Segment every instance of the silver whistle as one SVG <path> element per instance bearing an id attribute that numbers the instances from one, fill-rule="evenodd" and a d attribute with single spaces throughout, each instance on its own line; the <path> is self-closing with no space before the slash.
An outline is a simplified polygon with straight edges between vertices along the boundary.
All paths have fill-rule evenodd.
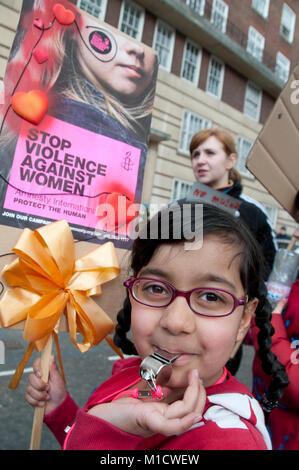
<path id="1" fill-rule="evenodd" d="M 158 385 L 165 385 L 168 381 L 170 377 L 172 370 L 172 365 L 179 356 L 179 354 L 174 355 L 163 351 L 163 353 L 159 352 L 160 353 L 156 352 L 146 357 L 142 362 L 139 369 L 139 374 L 142 379 L 146 380 L 149 386 L 152 390 L 156 391 Z"/>

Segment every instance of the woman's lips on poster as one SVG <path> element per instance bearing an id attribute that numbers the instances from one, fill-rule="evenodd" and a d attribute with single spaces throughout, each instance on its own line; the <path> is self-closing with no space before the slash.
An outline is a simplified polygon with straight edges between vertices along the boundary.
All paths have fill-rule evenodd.
<path id="1" fill-rule="evenodd" d="M 134 65 L 122 64 L 120 64 L 120 67 L 122 67 L 130 77 L 135 78 L 142 78 L 144 74 L 143 70 L 141 68 Z"/>

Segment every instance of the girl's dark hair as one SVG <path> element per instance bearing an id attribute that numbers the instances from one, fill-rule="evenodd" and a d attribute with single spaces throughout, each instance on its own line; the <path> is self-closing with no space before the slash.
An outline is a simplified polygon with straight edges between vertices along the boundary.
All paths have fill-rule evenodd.
<path id="1" fill-rule="evenodd" d="M 274 329 L 271 323 L 272 313 L 271 305 L 267 299 L 267 290 L 263 278 L 263 255 L 260 247 L 248 228 L 242 220 L 221 209 L 208 204 L 202 205 L 202 220 L 198 220 L 198 214 L 199 204 L 182 202 L 161 211 L 148 222 L 146 226 L 139 234 L 132 247 L 131 264 L 133 275 L 137 276 L 141 269 L 148 264 L 158 247 L 168 243 L 176 244 L 188 241 L 190 244 L 190 233 L 195 234 L 201 229 L 204 237 L 209 234 L 214 234 L 225 243 L 238 247 L 241 258 L 240 267 L 240 276 L 243 287 L 250 300 L 257 298 L 259 302 L 255 314 L 256 323 L 259 329 L 258 339 L 259 349 L 258 353 L 264 372 L 273 378 L 262 403 L 265 411 L 270 411 L 282 397 L 284 388 L 288 385 L 288 378 L 284 366 L 278 361 L 276 356 L 271 351 L 272 341 L 271 337 L 274 333 Z M 114 342 L 127 354 L 137 354 L 134 345 L 126 336 L 130 329 L 131 319 L 131 305 L 127 296 L 122 310 L 120 310 L 117 316 L 118 323 L 115 331 Z M 152 233 L 156 235 L 151 238 Z"/>

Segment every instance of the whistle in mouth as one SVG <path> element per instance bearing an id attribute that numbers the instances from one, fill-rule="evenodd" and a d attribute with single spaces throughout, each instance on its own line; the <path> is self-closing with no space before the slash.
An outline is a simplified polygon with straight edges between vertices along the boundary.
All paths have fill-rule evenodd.
<path id="1" fill-rule="evenodd" d="M 144 359 L 141 364 L 139 370 L 139 374 L 142 379 L 146 380 L 149 386 L 152 390 L 156 391 L 158 385 L 162 386 L 166 384 L 170 377 L 172 370 L 172 366 L 175 361 L 179 356 L 179 354 L 172 354 L 162 351 L 164 352 L 155 352 Z"/>

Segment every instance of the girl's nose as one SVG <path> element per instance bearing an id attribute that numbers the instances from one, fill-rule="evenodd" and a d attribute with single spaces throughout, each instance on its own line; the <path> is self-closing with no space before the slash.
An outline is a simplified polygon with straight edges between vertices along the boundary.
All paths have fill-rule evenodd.
<path id="1" fill-rule="evenodd" d="M 190 308 L 185 298 L 181 297 L 177 297 L 169 306 L 161 310 L 161 315 L 160 326 L 166 330 L 173 335 L 185 334 L 189 334 L 193 332 L 195 328 L 196 322 L 196 315 Z"/>

